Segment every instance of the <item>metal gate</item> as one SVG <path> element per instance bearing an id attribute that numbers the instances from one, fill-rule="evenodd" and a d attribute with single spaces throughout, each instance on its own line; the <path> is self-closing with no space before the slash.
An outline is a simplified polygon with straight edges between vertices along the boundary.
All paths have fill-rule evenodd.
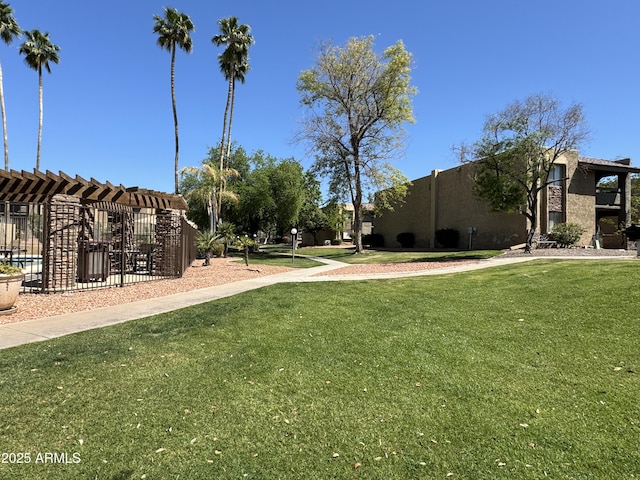
<path id="1" fill-rule="evenodd" d="M 22 268 L 25 274 L 22 291 L 39 292 L 52 292 L 122 286 L 133 283 L 181 276 L 195 258 L 195 229 L 178 211 L 146 208 L 134 208 L 107 202 L 82 205 L 79 200 L 67 197 L 47 204 L 37 204 L 6 202 L 0 204 L 0 259 Z"/>

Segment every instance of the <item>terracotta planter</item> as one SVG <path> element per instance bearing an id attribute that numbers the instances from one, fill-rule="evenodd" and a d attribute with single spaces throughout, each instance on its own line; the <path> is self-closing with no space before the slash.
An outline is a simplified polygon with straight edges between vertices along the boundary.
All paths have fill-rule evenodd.
<path id="1" fill-rule="evenodd" d="M 0 274 L 0 312 L 11 309 L 14 305 L 17 299 L 24 276 L 23 272 L 18 274 L 13 274 L 9 275 L 5 274 Z"/>

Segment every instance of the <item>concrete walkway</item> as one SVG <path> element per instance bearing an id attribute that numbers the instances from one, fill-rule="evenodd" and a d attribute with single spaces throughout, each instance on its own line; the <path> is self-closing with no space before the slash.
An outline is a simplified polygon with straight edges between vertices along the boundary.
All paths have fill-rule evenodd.
<path id="1" fill-rule="evenodd" d="M 539 258 L 555 258 L 553 257 L 530 257 L 504 256 L 463 265 L 425 270 L 376 274 L 357 274 L 322 276 L 314 275 L 343 267 L 349 264 L 327 259 L 310 257 L 324 265 L 306 269 L 300 269 L 278 274 L 154 298 L 130 303 L 9 324 L 0 325 L 0 350 L 28 343 L 46 340 L 86 330 L 117 324 L 231 296 L 247 291 L 283 282 L 308 282 L 403 278 L 419 276 L 447 274 L 529 261 Z M 599 259 L 626 259 L 635 257 L 593 257 L 574 257 L 582 260 Z M 574 258 L 565 256 L 557 258 L 565 259 Z"/>

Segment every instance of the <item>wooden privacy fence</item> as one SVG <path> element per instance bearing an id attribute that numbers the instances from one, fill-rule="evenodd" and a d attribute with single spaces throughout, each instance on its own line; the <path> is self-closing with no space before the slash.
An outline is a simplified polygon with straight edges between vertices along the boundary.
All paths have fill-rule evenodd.
<path id="1" fill-rule="evenodd" d="M 53 196 L 45 203 L 0 202 L 0 254 L 4 260 L 20 267 L 26 272 L 22 291 L 39 292 L 53 292 L 121 286 L 133 283 L 181 276 L 196 257 L 195 240 L 196 228 L 185 219 L 181 210 L 146 207 L 135 207 L 112 202 L 87 202 L 73 195 L 58 194 Z"/>

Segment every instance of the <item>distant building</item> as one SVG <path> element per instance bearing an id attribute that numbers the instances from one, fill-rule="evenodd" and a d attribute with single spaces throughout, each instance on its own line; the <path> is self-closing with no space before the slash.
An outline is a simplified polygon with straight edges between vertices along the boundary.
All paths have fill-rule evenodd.
<path id="1" fill-rule="evenodd" d="M 353 204 L 344 204 L 342 206 L 345 219 L 341 234 L 341 239 L 344 241 L 351 242 L 354 235 L 355 227 L 355 210 Z M 370 203 L 364 203 L 362 206 L 362 236 L 367 235 L 372 233 L 374 217 L 373 213 L 374 209 L 374 204 Z"/>
<path id="2" fill-rule="evenodd" d="M 415 235 L 416 247 L 436 248 L 435 231 L 449 228 L 457 230 L 460 235 L 459 248 L 490 249 L 508 248 L 526 241 L 527 219 L 523 214 L 493 212 L 487 202 L 477 198 L 473 192 L 473 175 L 476 164 L 470 163 L 442 171 L 436 169 L 429 175 L 413 181 L 403 204 L 375 219 L 375 232 L 383 235 L 387 247 L 396 246 L 395 237 L 402 232 L 411 232 Z M 578 224 L 585 229 L 579 245 L 591 245 L 596 235 L 605 247 L 624 247 L 622 236 L 614 233 L 617 229 L 610 226 L 626 225 L 630 222 L 631 199 L 631 175 L 640 173 L 640 168 L 631 166 L 630 158 L 613 161 L 581 157 L 573 151 L 561 156 L 551 173 L 551 179 L 556 179 L 553 183 L 541 191 L 538 208 L 538 233 L 545 234 L 550 232 L 555 224 L 569 222 Z M 614 180 L 606 183 L 613 186 L 603 187 L 603 179 Z"/>
<path id="3" fill-rule="evenodd" d="M 314 245 L 315 242 L 320 245 L 333 241 L 346 242 L 352 242 L 354 233 L 355 215 L 355 211 L 352 204 L 341 204 L 339 207 L 344 219 L 342 223 L 334 229 L 325 229 L 316 233 L 315 238 L 311 233 L 305 232 L 303 235 L 303 243 L 307 245 Z M 374 204 L 368 203 L 362 204 L 362 236 L 373 233 L 373 223 L 374 217 L 373 212 L 374 208 Z"/>

